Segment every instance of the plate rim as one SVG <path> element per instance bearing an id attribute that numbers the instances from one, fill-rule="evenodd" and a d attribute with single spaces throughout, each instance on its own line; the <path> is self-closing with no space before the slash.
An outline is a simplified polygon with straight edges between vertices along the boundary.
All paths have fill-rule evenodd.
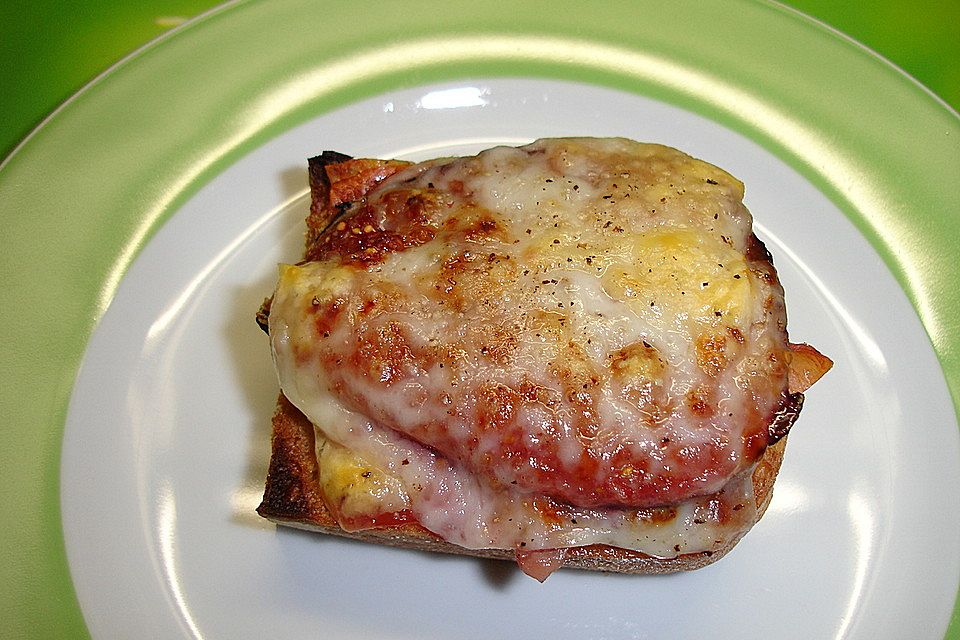
<path id="1" fill-rule="evenodd" d="M 58 299 L 57 318 L 71 330 L 49 350 L 27 341 L 3 357 L 3 371 L 19 382 L 2 391 L 2 398 L 24 430 L 42 428 L 43 437 L 29 443 L 23 436 L 12 447 L 41 463 L 29 471 L 5 465 L 5 487 L 22 482 L 29 488 L 10 497 L 16 505 L 34 509 L 28 516 L 43 532 L 44 548 L 34 548 L 27 557 L 43 569 L 28 581 L 8 576 L 17 586 L 21 610 L 18 617 L 42 618 L 46 607 L 57 606 L 62 628 L 77 633 L 86 630 L 69 579 L 59 515 L 59 447 L 72 383 L 89 337 L 107 306 L 127 266 L 166 218 L 224 167 L 268 139 L 314 115 L 390 88 L 401 88 L 500 68 L 502 75 L 524 75 L 589 82 L 655 97 L 706 116 L 755 140 L 806 177 L 849 217 L 877 250 L 908 295 L 932 341 L 957 410 L 960 388 L 960 325 L 948 318 L 960 316 L 960 293 L 928 285 L 929 270 L 947 266 L 943 273 L 957 275 L 944 249 L 954 234 L 949 227 L 951 213 L 960 209 L 960 196 L 940 187 L 946 203 L 938 218 L 929 211 L 918 218 L 935 224 L 927 234 L 943 234 L 933 248 L 917 245 L 915 233 L 920 205 L 904 206 L 899 200 L 895 212 L 876 212 L 878 203 L 851 202 L 841 185 L 823 175 L 824 169 L 765 129 L 763 108 L 777 88 L 766 87 L 767 97 L 754 95 L 744 87 L 751 77 L 733 79 L 734 96 L 756 97 L 754 120 L 739 117 L 696 92 L 688 93 L 650 70 L 650 43 L 610 43 L 616 29 L 608 17 L 591 18 L 592 34 L 573 36 L 573 27 L 545 29 L 529 15 L 513 30 L 487 16 L 478 31 L 447 29 L 442 45 L 461 53 L 451 64 L 425 58 L 383 73 L 374 68 L 347 64 L 334 70 L 341 72 L 367 71 L 331 91 L 301 86 L 310 96 L 295 108 L 271 113 L 245 131 L 246 138 L 230 144 L 209 135 L 200 141 L 209 157 L 191 157 L 169 170 L 164 187 L 138 198 L 113 185 L 115 203 L 136 204 L 122 228 L 95 238 L 101 243 L 91 271 L 72 275 L 70 260 L 57 260 L 38 265 L 24 250 L 8 251 L 2 262 L 15 277 L 3 284 L 4 299 L 33 303 L 17 322 L 51 330 L 50 320 L 38 317 L 56 310 L 29 288 L 65 282 L 77 285 L 69 300 Z M 143 79 L 142 72 L 177 66 L 185 48 L 217 44 L 225 23 L 279 27 L 280 16 L 313 10 L 291 1 L 277 4 L 233 1 L 207 12 L 132 53 L 82 89 L 48 117 L 0 164 L 0 200 L 32 212 L 49 161 L 63 145 L 90 142 L 80 130 L 83 119 L 123 97 Z M 852 67 L 887 87 L 913 112 L 927 115 L 909 133 L 930 140 L 960 135 L 960 116 L 904 72 L 855 41 L 791 8 L 763 0 L 736 0 L 751 26 L 767 24 L 805 34 L 808 41 L 843 58 L 832 72 Z M 353 53 L 374 54 L 394 46 L 413 54 L 437 43 L 437 34 L 414 33 L 384 44 L 379 33 L 369 42 L 355 42 Z M 5 245 L 37 249 L 37 225 L 15 220 Z M 572 61 L 544 60 L 533 47 L 575 45 Z M 28 416 L 17 401 L 23 395 L 53 399 L 42 413 Z M 653 2 L 625 1 L 618 5 L 627 12 L 653 7 Z M 483 10 L 502 18 L 510 4 L 499 0 Z M 575 10 L 579 3 L 563 0 L 549 3 L 554 11 Z M 455 8 L 461 22 L 477 10 L 465 2 Z M 333 63 L 348 60 L 331 53 L 318 67 L 329 73 Z M 958 598 L 948 632 L 960 630 L 960 602 Z M 116 166 L 101 164 L 80 169 L 99 176 Z M 81 201 L 72 223 L 82 223 L 86 194 L 76 194 Z M 945 163 L 941 174 L 960 168 L 960 157 Z M 718 9 L 717 1 L 695 7 L 706 15 Z M 841 137 L 836 145 L 845 152 L 858 145 Z M 633 54 L 625 67 L 611 58 L 617 54 Z M 418 6 L 421 13 L 441 5 L 432 0 Z M 482 49 L 469 55 L 462 47 L 480 43 Z M 719 73 L 714 67 L 705 72 L 707 81 Z M 19 375 L 35 383 L 28 390 Z M 107 222 L 101 214 L 96 231 Z M 800 112 L 808 119 L 818 111 Z M 659 54 L 670 48 L 659 42 Z M 53 249 L 66 248 L 66 239 Z"/>

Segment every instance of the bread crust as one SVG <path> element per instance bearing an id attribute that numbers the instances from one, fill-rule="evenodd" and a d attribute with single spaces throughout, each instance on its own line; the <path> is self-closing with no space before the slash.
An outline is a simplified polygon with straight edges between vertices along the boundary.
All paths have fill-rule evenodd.
<path id="1" fill-rule="evenodd" d="M 319 485 L 319 468 L 315 451 L 314 428 L 308 419 L 281 394 L 273 418 L 272 453 L 263 501 L 257 510 L 260 515 L 276 524 L 378 544 L 424 551 L 515 561 L 513 550 L 495 549 L 468 549 L 446 542 L 416 523 L 358 531 L 344 531 L 325 505 Z M 663 574 L 697 569 L 717 561 L 733 548 L 750 527 L 745 527 L 741 534 L 719 550 L 680 555 L 675 558 L 659 558 L 631 550 L 605 545 L 594 545 L 571 548 L 568 552 L 563 566 L 586 570 L 634 574 Z M 780 467 L 786 442 L 786 437 L 766 449 L 755 468 L 752 477 L 759 520 L 771 500 L 774 482 Z"/>

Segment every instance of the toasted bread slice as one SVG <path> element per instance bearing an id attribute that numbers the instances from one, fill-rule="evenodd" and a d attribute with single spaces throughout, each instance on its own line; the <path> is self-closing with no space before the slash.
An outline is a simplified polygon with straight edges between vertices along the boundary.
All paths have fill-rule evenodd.
<path id="1" fill-rule="evenodd" d="M 399 516 L 392 519 L 388 510 L 376 524 L 354 529 L 350 520 L 339 520 L 329 505 L 340 511 L 335 500 L 328 504 L 321 481 L 320 460 L 325 460 L 326 453 L 318 454 L 317 437 L 329 437 L 326 427 L 319 436 L 309 418 L 281 393 L 273 419 L 272 454 L 264 498 L 258 509 L 260 515 L 278 524 L 374 543 L 426 551 L 517 561 L 525 572 L 541 580 L 560 565 L 589 570 L 637 574 L 659 574 L 696 569 L 712 563 L 725 555 L 762 516 L 771 499 L 773 485 L 782 461 L 788 431 L 799 413 L 803 402 L 802 392 L 830 367 L 831 362 L 810 346 L 786 343 L 786 321 L 781 300 L 782 293 L 770 255 L 751 230 L 738 249 L 749 265 L 752 275 L 745 270 L 736 273 L 713 258 L 721 270 L 715 285 L 691 272 L 696 281 L 687 282 L 688 289 L 680 292 L 679 296 L 712 286 L 725 287 L 723 277 L 730 278 L 727 282 L 747 282 L 739 278 L 755 278 L 761 288 L 770 294 L 761 302 L 775 340 L 780 346 L 753 358 L 747 368 L 752 375 L 782 377 L 783 390 L 777 405 L 773 410 L 767 409 L 767 417 L 750 427 L 754 430 L 751 436 L 741 436 L 754 452 L 751 465 L 743 468 L 721 489 L 715 484 L 708 490 L 691 493 L 687 496 L 721 505 L 723 491 L 735 481 L 743 492 L 752 484 L 751 498 L 741 493 L 740 503 L 732 508 L 736 511 L 746 504 L 751 508 L 739 512 L 736 527 L 715 539 L 689 549 L 710 549 L 686 553 L 679 544 L 673 548 L 678 554 L 671 557 L 661 557 L 609 544 L 590 544 L 565 548 L 558 552 L 553 563 L 548 557 L 552 549 L 525 552 L 511 548 L 472 548 L 483 545 L 460 546 L 447 541 L 422 526 L 414 519 Z M 486 262 L 492 264 L 511 260 L 510 256 L 501 256 L 494 250 L 500 245 L 508 245 L 506 231 L 493 219 L 479 217 L 471 222 L 470 216 L 481 210 L 472 199 L 472 194 L 459 179 L 449 180 L 447 193 L 434 192 L 434 182 L 425 182 L 403 191 L 403 199 L 379 202 L 377 210 L 366 208 L 367 196 L 377 197 L 377 186 L 399 173 L 406 171 L 391 182 L 392 187 L 385 186 L 387 191 L 416 182 L 421 166 L 411 167 L 410 163 L 393 160 L 352 159 L 340 153 L 327 152 L 309 160 L 311 206 L 307 221 L 305 263 L 322 262 L 333 257 L 359 272 L 365 272 L 368 266 L 379 264 L 387 256 L 430 241 L 439 232 L 455 234 L 460 233 L 467 242 L 490 246 Z M 709 209 L 714 187 L 723 188 L 726 199 L 720 208 L 730 205 L 735 211 L 732 218 L 749 227 L 749 215 L 739 202 L 742 197 L 742 185 L 730 176 L 680 154 L 681 171 L 676 177 L 686 181 L 691 194 L 700 194 Z M 711 380 L 729 365 L 724 344 L 743 344 L 751 339 L 745 332 L 728 326 L 727 335 L 701 334 L 697 339 L 696 365 Z M 623 349 L 613 354 L 614 375 L 656 376 L 663 365 L 656 350 L 643 340 L 641 350 L 636 342 L 634 351 Z M 384 343 L 381 350 L 349 355 L 355 369 L 369 358 L 377 359 L 379 367 L 357 374 L 374 379 L 388 374 L 388 379 L 402 369 L 403 363 L 394 356 L 407 348 L 400 334 L 381 334 L 400 342 L 395 345 Z M 319 297 L 313 297 L 311 313 L 317 316 L 310 323 L 322 322 L 325 326 L 310 324 L 312 330 L 325 339 L 333 329 L 326 326 L 338 316 L 339 302 L 327 303 Z M 695 420 L 713 415 L 716 409 L 710 405 L 710 391 L 688 395 L 683 402 L 688 402 Z M 632 500 L 643 496 L 641 491 L 622 503 L 615 497 L 608 503 L 597 497 L 610 487 L 603 486 L 591 498 L 596 506 L 627 509 L 621 512 L 632 518 L 647 518 L 640 512 L 628 512 Z M 444 202 L 448 208 L 459 199 L 467 202 L 463 220 L 452 217 L 444 219 L 444 213 L 437 213 L 439 222 L 428 219 L 428 212 L 444 211 Z M 686 189 L 675 189 L 671 182 L 668 189 L 648 203 L 655 217 L 661 205 L 675 195 L 682 198 L 690 197 Z M 268 333 L 272 299 L 267 299 L 257 315 L 257 322 Z M 551 162 L 564 165 L 565 144 L 556 145 L 548 141 L 545 146 L 556 156 Z M 611 192 L 602 196 L 601 203 L 631 196 L 625 191 L 616 197 L 617 184 L 610 184 Z M 650 147 L 653 156 L 677 159 L 675 150 Z M 709 271 L 715 268 L 709 259 L 689 253 L 681 258 L 697 263 L 700 259 Z M 683 245 L 684 237 L 681 233 L 678 237 L 664 236 L 660 241 L 664 246 Z M 645 505 L 650 507 L 671 509 L 685 498 L 681 496 L 674 500 Z M 608 233 L 623 233 L 625 229 L 607 220 L 600 231 Z M 536 144 L 523 148 L 532 158 L 545 151 Z M 590 377 L 577 381 L 577 386 L 567 390 L 568 395 L 579 390 L 580 382 L 586 390 L 591 382 Z M 530 237 L 531 228 L 527 229 L 508 246 L 515 246 Z M 691 182 L 682 171 L 698 175 L 701 170 L 706 171 L 700 182 Z M 451 273 L 466 260 L 447 257 Z M 597 257 L 584 254 L 585 266 L 596 268 Z M 667 438 L 663 438 L 660 447 L 681 447 Z M 568 181 L 568 196 L 581 188 L 572 181 Z M 467 306 L 469 302 L 455 297 L 445 302 Z M 620 468 L 624 477 L 632 476 L 634 469 L 628 466 Z M 655 249 L 652 254 L 644 256 L 653 264 L 660 255 Z M 729 310 L 717 307 L 712 316 L 719 318 Z M 594 538 L 594 541 L 619 543 L 622 539 Z M 458 276 L 447 278 L 451 289 L 457 285 Z M 557 280 L 544 277 L 542 285 L 556 284 Z M 721 234 L 722 241 L 733 248 L 733 241 Z M 436 174 L 440 180 L 447 180 L 441 167 Z M 582 142 L 573 141 L 574 156 Z M 296 278 L 300 277 L 296 267 L 288 270 Z M 620 479 L 614 478 L 609 486 L 619 486 Z M 573 496 L 570 503 L 588 506 L 577 502 L 578 496 Z M 549 178 L 543 184 L 553 184 L 560 181 Z M 711 213 L 713 221 L 721 215 L 719 211 Z M 352 344 L 366 344 L 358 336 Z M 630 175 L 629 170 L 615 174 L 626 177 Z M 631 223 L 629 218 L 623 218 L 625 228 Z M 371 309 L 376 305 L 371 301 L 364 309 Z M 441 282 L 435 287 L 438 291 L 444 288 Z M 749 499 L 755 500 L 756 510 L 750 504 Z M 473 272 L 464 272 L 464 277 L 469 278 Z M 390 227 L 395 221 L 401 228 Z M 328 470 L 336 470 L 338 466 L 329 466 Z M 694 203 L 685 210 L 697 208 Z M 551 170 L 564 171 L 551 165 Z M 679 260 L 675 252 L 671 260 Z M 535 228 L 537 222 L 527 222 Z M 660 423 L 650 422 L 658 428 Z M 690 275 L 679 271 L 680 276 Z M 789 386 L 786 374 L 789 369 Z M 570 370 L 565 375 L 574 376 Z M 492 353 L 497 353 L 494 344 Z"/>

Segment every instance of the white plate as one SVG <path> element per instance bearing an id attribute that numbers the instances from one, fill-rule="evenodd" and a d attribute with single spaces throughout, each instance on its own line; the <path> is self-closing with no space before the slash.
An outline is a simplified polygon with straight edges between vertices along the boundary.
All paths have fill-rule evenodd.
<path id="1" fill-rule="evenodd" d="M 945 628 L 960 573 L 960 479 L 957 424 L 940 368 L 912 307 L 873 249 L 839 211 L 807 181 L 755 143 L 700 116 L 635 95 L 565 82 L 515 79 L 478 79 L 390 93 L 324 115 L 285 133 L 229 167 L 185 204 L 151 240 L 129 270 L 89 344 L 69 409 L 62 454 L 62 507 L 68 557 L 84 616 L 93 637 L 577 638 L 672 637 L 840 638 L 935 637 Z M 255 515 L 269 458 L 270 417 L 278 390 L 265 337 L 252 319 L 260 301 L 272 291 L 276 262 L 298 258 L 307 206 L 305 159 L 329 148 L 360 156 L 411 158 L 474 152 L 497 143 L 521 143 L 538 136 L 617 135 L 669 144 L 723 167 L 744 181 L 759 232 L 772 252 L 787 293 L 791 339 L 811 342 L 835 360 L 837 366 L 809 392 L 766 516 L 724 560 L 697 572 L 665 577 L 635 577 L 560 571 L 541 586 L 507 564 L 389 549 L 276 528 Z"/>

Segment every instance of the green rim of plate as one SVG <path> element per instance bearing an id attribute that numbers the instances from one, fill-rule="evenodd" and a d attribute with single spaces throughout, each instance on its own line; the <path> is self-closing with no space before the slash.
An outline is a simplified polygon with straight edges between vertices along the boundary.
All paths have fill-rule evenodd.
<path id="1" fill-rule="evenodd" d="M 61 528 L 59 497 L 60 448 L 69 397 L 84 349 L 128 265 L 157 228 L 204 184 L 244 154 L 280 133 L 323 112 L 386 91 L 457 78 L 540 77 L 585 82 L 642 94 L 697 112 L 757 141 L 814 183 L 847 215 L 881 255 L 912 301 L 942 364 L 955 407 L 960 406 L 960 274 L 955 261 L 960 207 L 960 116 L 886 61 L 828 28 L 782 5 L 756 0 L 702 0 L 665 4 L 646 0 L 612 1 L 596 12 L 576 0 L 516 3 L 508 0 L 320 3 L 275 0 L 230 3 L 194 20 L 125 59 L 57 110 L 0 167 L 0 193 L 4 222 L 2 298 L 8 306 L 8 339 L 2 354 L 2 403 L 9 427 L 2 452 L 4 521 L 1 546 L 9 552 L 0 574 L 6 593 L 0 625 L 4 637 L 75 637 L 87 634 L 69 576 Z M 960 608 L 955 606 L 948 636 L 960 631 Z"/>

